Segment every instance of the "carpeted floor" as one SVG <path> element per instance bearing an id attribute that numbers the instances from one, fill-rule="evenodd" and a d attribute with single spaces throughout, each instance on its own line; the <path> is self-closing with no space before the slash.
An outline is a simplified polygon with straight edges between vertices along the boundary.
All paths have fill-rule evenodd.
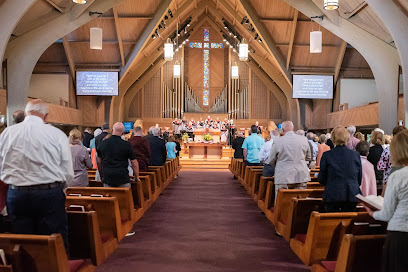
<path id="1" fill-rule="evenodd" d="M 229 171 L 181 171 L 179 177 L 170 184 L 164 192 L 142 218 L 134 226 L 135 235 L 123 239 L 114 254 L 108 258 L 106 262 L 95 270 L 99 272 L 190 272 L 244 271 L 248 272 L 281 271 L 311 271 L 297 257 L 291 250 L 288 242 L 274 234 L 274 227 L 260 212 L 256 204 L 246 193 Z"/>

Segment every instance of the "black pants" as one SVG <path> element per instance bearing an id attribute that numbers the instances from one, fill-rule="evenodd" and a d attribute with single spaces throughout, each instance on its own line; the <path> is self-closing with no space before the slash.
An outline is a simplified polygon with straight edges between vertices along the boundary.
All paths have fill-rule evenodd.
<path id="1" fill-rule="evenodd" d="M 325 212 L 329 212 L 327 213 L 334 212 L 355 212 L 357 203 L 353 202 L 325 202 L 324 204 Z"/>
<path id="2" fill-rule="evenodd" d="M 244 163 L 246 166 L 261 166 L 261 164 L 259 163 L 251 163 L 245 160 Z"/>
<path id="3" fill-rule="evenodd" d="M 67 216 L 65 208 L 65 195 L 61 186 L 56 188 L 24 190 L 14 189 L 9 189 L 7 199 L 7 209 L 11 222 L 12 231 L 17 234 L 28 234 L 49 235 L 55 233 L 60 233 L 63 238 L 66 250 L 68 253 L 68 227 Z"/>
<path id="4" fill-rule="evenodd" d="M 388 231 L 384 246 L 383 263 L 383 272 L 400 272 L 407 271 L 408 265 L 408 232 Z"/>
<path id="5" fill-rule="evenodd" d="M 275 172 L 275 167 L 273 165 L 265 164 L 263 169 L 262 174 L 265 177 L 273 177 Z"/>

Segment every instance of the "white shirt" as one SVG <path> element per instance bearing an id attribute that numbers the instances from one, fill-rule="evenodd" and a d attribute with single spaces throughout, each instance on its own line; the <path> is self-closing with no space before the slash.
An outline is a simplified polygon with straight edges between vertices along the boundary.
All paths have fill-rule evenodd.
<path id="1" fill-rule="evenodd" d="M 71 153 L 67 136 L 60 130 L 50 125 L 45 124 L 42 119 L 36 116 L 31 115 L 26 117 L 24 121 L 18 124 L 6 128 L 0 136 L 0 179 L 6 183 L 18 186 L 26 186 L 59 182 L 65 182 L 70 183 L 74 175 Z"/>
<path id="2" fill-rule="evenodd" d="M 408 185 L 407 181 L 408 177 L 408 166 L 396 171 L 389 176 L 385 192 L 384 199 L 384 203 L 381 210 L 374 212 L 373 217 L 377 220 L 388 222 L 387 230 L 392 231 L 408 232 Z"/>
<path id="3" fill-rule="evenodd" d="M 271 151 L 272 146 L 274 141 L 272 138 L 271 140 L 267 141 L 262 147 L 260 151 L 259 156 L 260 161 L 264 162 L 265 163 L 269 163 L 269 158 Z"/>

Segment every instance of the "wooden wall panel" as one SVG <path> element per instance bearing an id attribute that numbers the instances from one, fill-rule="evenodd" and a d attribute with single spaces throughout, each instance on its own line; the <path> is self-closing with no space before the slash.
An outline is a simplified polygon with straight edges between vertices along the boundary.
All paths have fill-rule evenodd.
<path id="1" fill-rule="evenodd" d="M 82 112 L 82 125 L 85 126 L 99 126 L 102 124 L 98 123 L 97 114 L 97 101 L 96 103 L 97 97 L 95 96 L 79 96 L 77 97 L 78 101 L 78 104 L 79 108 Z M 77 123 L 81 125 L 81 122 Z"/>
<path id="2" fill-rule="evenodd" d="M 202 106 L 202 100 L 203 78 L 203 49 L 189 48 L 189 52 L 188 65 L 189 65 L 188 72 L 188 83 L 191 88 L 196 92 L 198 97 L 201 98 L 200 103 Z"/>
<path id="3" fill-rule="evenodd" d="M 262 81 L 256 76 L 256 74 L 252 72 L 251 79 L 252 96 L 250 109 L 251 111 L 251 118 L 254 119 L 266 119 L 269 117 L 268 114 L 268 100 L 266 99 L 268 96 L 268 91 L 269 91 Z"/>
<path id="4" fill-rule="evenodd" d="M 269 114 L 269 119 L 282 119 L 282 107 L 274 94 L 271 91 L 270 95 Z M 270 91 L 269 89 L 268 91 Z"/>
<path id="5" fill-rule="evenodd" d="M 103 124 L 105 121 L 105 100 L 103 100 L 97 108 L 97 124 Z"/>
<path id="6" fill-rule="evenodd" d="M 378 103 L 368 105 L 354 108 L 342 111 L 338 111 L 327 115 L 327 123 L 326 128 L 333 128 L 338 125 L 347 126 L 352 124 L 356 126 L 366 126 L 371 125 L 375 126 L 379 124 Z"/>
<path id="7" fill-rule="evenodd" d="M 161 118 L 161 104 L 160 100 L 161 92 L 160 85 L 161 87 L 161 78 L 160 69 L 146 84 L 144 87 L 144 102 L 143 100 L 144 109 L 143 116 L 147 118 Z"/>
<path id="8" fill-rule="evenodd" d="M 80 125 L 82 122 L 83 111 L 53 104 L 48 104 L 49 110 L 49 112 L 46 121 L 52 123 L 59 123 L 71 125 Z M 91 124 L 87 124 L 84 126 L 95 126 L 95 122 Z"/>
<path id="9" fill-rule="evenodd" d="M 143 90 L 140 90 L 135 96 L 133 99 L 129 109 L 129 118 L 142 118 L 142 113 L 143 95 Z"/>
<path id="10" fill-rule="evenodd" d="M 330 112 L 331 104 L 331 100 L 313 100 L 313 112 L 312 116 L 311 129 L 326 129 L 327 121 L 327 116 Z"/>

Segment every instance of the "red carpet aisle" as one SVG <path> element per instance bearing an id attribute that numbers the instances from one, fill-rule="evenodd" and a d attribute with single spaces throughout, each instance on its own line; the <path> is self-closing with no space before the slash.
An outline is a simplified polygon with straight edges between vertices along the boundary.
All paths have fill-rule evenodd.
<path id="1" fill-rule="evenodd" d="M 134 227 L 135 235 L 123 239 L 117 250 L 104 264 L 97 268 L 98 272 L 151 272 L 240 271 L 253 272 L 276 271 L 309 271 L 294 254 L 291 250 L 288 243 L 274 234 L 274 227 L 260 212 L 254 201 L 247 196 L 244 189 L 233 179 L 231 173 L 227 171 L 181 171 L 179 177 L 168 187 L 160 198 Z"/>

